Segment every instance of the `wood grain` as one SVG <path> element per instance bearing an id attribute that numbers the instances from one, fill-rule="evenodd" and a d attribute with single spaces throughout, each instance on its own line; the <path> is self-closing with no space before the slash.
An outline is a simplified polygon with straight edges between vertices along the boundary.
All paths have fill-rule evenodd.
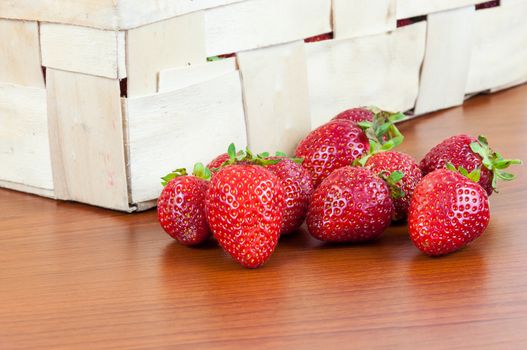
<path id="1" fill-rule="evenodd" d="M 193 249 L 177 246 L 157 225 L 155 211 L 129 215 L 76 204 L 62 203 L 4 190 L 0 191 L 0 349 L 298 349 L 380 348 L 427 349 L 526 349 L 527 343 L 527 279 L 525 272 L 527 262 L 526 171 L 518 167 L 518 181 L 501 185 L 501 194 L 491 196 L 492 219 L 488 231 L 468 248 L 444 258 L 430 259 L 419 253 L 408 239 L 405 226 L 394 226 L 377 242 L 359 245 L 327 245 L 310 238 L 304 231 L 282 239 L 276 252 L 267 265 L 256 271 L 245 270 L 234 263 L 213 244 Z M 408 139 L 402 149 L 419 158 L 432 146 L 447 136 L 462 132 L 486 134 L 494 146 L 506 155 L 527 159 L 527 148 L 522 141 L 527 131 L 527 85 L 495 94 L 476 97 L 462 106 L 400 124 Z"/>

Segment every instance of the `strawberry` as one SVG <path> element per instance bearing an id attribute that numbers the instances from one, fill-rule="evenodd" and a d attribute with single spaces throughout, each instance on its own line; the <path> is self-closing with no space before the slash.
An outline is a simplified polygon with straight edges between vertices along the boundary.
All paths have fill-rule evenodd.
<path id="1" fill-rule="evenodd" d="M 295 153 L 297 157 L 304 158 L 303 166 L 311 173 L 313 184 L 317 186 L 333 171 L 349 164 L 368 150 L 369 143 L 367 138 L 361 128 L 345 120 L 336 120 L 323 125 L 313 131 L 299 143 Z"/>
<path id="2" fill-rule="evenodd" d="M 409 210 L 408 219 L 410 237 L 417 248 L 428 255 L 435 256 L 447 254 L 462 248 L 482 234 L 488 225 L 490 216 L 489 209 L 487 191 L 477 183 L 480 173 L 478 168 L 469 174 L 470 179 L 455 171 L 448 169 L 438 169 L 425 176 L 415 189 Z"/>
<path id="3" fill-rule="evenodd" d="M 415 188 L 422 178 L 422 172 L 415 160 L 409 155 L 404 153 L 393 151 L 374 153 L 362 161 L 364 166 L 368 168 L 376 174 L 380 175 L 385 174 L 390 174 L 396 171 L 400 172 L 404 175 L 400 180 L 395 183 L 402 192 L 398 198 L 394 198 L 394 204 L 395 210 L 393 220 L 400 220 L 406 218 L 412 195 Z"/>
<path id="4" fill-rule="evenodd" d="M 388 185 L 371 171 L 365 168 L 346 166 L 335 171 L 324 180 L 314 193 L 308 210 L 307 221 L 309 231 L 316 239 L 333 242 L 353 242 L 371 240 L 381 235 L 390 224 L 394 211 L 393 203 Z"/>
<path id="5" fill-rule="evenodd" d="M 477 139 L 468 135 L 460 134 L 446 139 L 431 149 L 419 163 L 424 175 L 425 175 L 437 169 L 444 168 L 449 162 L 456 168 L 462 168 L 468 172 L 481 168 L 481 174 L 479 183 L 487 192 L 489 196 L 496 190 L 496 185 L 497 179 L 509 181 L 514 179 L 514 175 L 501 171 L 514 164 L 521 164 L 521 161 L 517 159 L 504 159 L 500 153 L 492 151 L 489 146 L 487 140 L 484 136 L 479 136 Z"/>
<path id="6" fill-rule="evenodd" d="M 298 229 L 302 224 L 305 218 L 311 195 L 313 191 L 313 186 L 310 173 L 300 165 L 304 159 L 296 158 L 288 158 L 286 154 L 282 152 L 276 152 L 276 156 L 270 157 L 268 152 L 266 152 L 255 155 L 248 149 L 245 151 L 241 150 L 237 152 L 233 143 L 228 148 L 228 153 L 223 154 L 214 159 L 209 165 L 212 171 L 217 171 L 221 168 L 235 164 L 254 164 L 264 166 L 278 177 L 284 190 L 285 200 L 285 206 L 281 234 L 286 234 L 291 233 Z"/>
<path id="7" fill-rule="evenodd" d="M 221 154 L 212 160 L 206 167 L 212 171 L 217 171 L 224 163 L 230 159 L 229 155 L 226 153 L 222 153 L 224 154 Z"/>
<path id="8" fill-rule="evenodd" d="M 363 121 L 368 121 L 373 122 L 374 113 L 366 107 L 362 107 L 355 108 L 349 109 L 340 113 L 331 120 L 347 120 L 356 123 Z"/>
<path id="9" fill-rule="evenodd" d="M 302 224 L 305 218 L 313 190 L 313 186 L 310 173 L 301 166 L 302 159 L 292 159 L 286 158 L 284 154 L 277 153 L 279 157 L 270 157 L 270 159 L 276 159 L 281 161 L 279 163 L 267 165 L 266 168 L 275 174 L 279 179 L 284 190 L 285 200 L 285 205 L 282 225 L 281 234 L 288 234 L 297 230 Z"/>
<path id="10" fill-rule="evenodd" d="M 313 182 L 316 188 L 332 171 L 348 165 L 368 151 L 370 145 L 370 141 L 374 141 L 388 149 L 392 148 L 402 142 L 403 137 L 393 123 L 405 117 L 401 114 L 385 112 L 375 109 L 371 109 L 374 114 L 373 122 L 364 120 L 355 124 L 348 120 L 337 119 L 324 124 L 307 135 L 298 145 L 295 153 L 296 157 L 305 159 L 302 165 L 312 174 Z"/>
<path id="11" fill-rule="evenodd" d="M 500 1 L 498 0 L 493 0 L 495 1 L 490 1 L 479 4 L 476 5 L 476 10 L 478 10 L 490 8 L 496 7 L 500 5 Z"/>
<path id="12" fill-rule="evenodd" d="M 277 245 L 281 229 L 284 209 L 284 192 L 279 179 L 271 172 L 260 165 L 235 164 L 221 168 L 213 177 L 206 196 L 206 215 L 211 229 L 220 246 L 245 268 L 257 268 L 267 261 Z"/>
<path id="13" fill-rule="evenodd" d="M 410 18 L 407 18 L 403 19 L 398 19 L 396 23 L 397 28 L 402 27 L 413 24 L 413 20 Z"/>
<path id="14" fill-rule="evenodd" d="M 305 39 L 303 40 L 307 43 L 317 42 L 322 41 L 329 40 L 333 39 L 333 33 L 324 33 L 326 34 L 322 34 L 314 36 Z"/>
<path id="15" fill-rule="evenodd" d="M 212 62 L 221 60 L 229 58 L 236 57 L 236 53 L 230 53 L 228 54 L 221 54 L 216 56 L 208 57 L 207 60 L 208 62 Z"/>
<path id="16" fill-rule="evenodd" d="M 426 16 L 418 16 L 409 18 L 402 19 L 398 19 L 396 23 L 397 28 L 402 27 L 409 25 L 426 20 Z"/>
<path id="17" fill-rule="evenodd" d="M 194 175 L 187 175 L 186 169 L 178 169 L 164 177 L 162 184 L 165 186 L 157 202 L 157 207 L 158 219 L 163 229 L 172 237 L 180 243 L 184 245 L 196 245 L 202 243 L 210 237 L 210 231 L 206 219 L 204 210 L 205 196 L 209 183 L 207 180 L 210 176 L 210 172 L 201 163 L 197 163 L 194 169 Z"/>

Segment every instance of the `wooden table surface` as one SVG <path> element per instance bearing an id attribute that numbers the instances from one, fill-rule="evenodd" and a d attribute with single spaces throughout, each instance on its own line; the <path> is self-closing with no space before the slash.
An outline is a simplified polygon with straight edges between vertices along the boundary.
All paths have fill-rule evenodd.
<path id="1" fill-rule="evenodd" d="M 516 182 L 502 184 L 500 193 L 491 197 L 491 222 L 485 234 L 466 249 L 443 258 L 428 258 L 411 245 L 405 225 L 391 227 L 380 240 L 370 244 L 350 245 L 329 245 L 314 240 L 304 231 L 283 239 L 268 264 L 257 270 L 244 270 L 212 243 L 200 248 L 185 248 L 174 243 L 157 224 L 155 210 L 137 214 L 124 214 L 71 203 L 63 203 L 0 189 L 0 349 L 208 349 L 299 349 L 385 348 L 454 349 L 527 349 L 527 201 L 526 172 L 523 166 L 513 170 L 519 175 Z M 493 146 L 507 156 L 527 159 L 527 85 L 495 94 L 473 98 L 463 106 L 403 123 L 400 128 L 408 138 L 402 149 L 420 159 L 428 149 L 446 137 L 457 133 L 486 134 Z"/>

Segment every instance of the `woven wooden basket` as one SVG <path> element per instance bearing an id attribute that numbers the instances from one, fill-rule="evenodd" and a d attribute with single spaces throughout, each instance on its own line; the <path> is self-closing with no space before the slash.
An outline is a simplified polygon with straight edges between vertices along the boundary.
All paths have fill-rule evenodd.
<path id="1" fill-rule="evenodd" d="M 527 82 L 527 0 L 502 0 L 498 7 L 476 9 L 476 0 L 77 0 L 0 0 L 0 186 L 64 200 L 72 200 L 124 211 L 140 210 L 153 206 L 161 188 L 158 178 L 176 167 L 189 166 L 197 161 L 207 162 L 233 141 L 240 147 L 247 144 L 256 151 L 269 150 L 293 151 L 296 144 L 308 131 L 320 125 L 342 110 L 352 106 L 373 104 L 388 110 L 409 111 L 415 115 L 462 104 L 465 98 L 479 92 L 490 92 Z M 321 34 L 323 41 L 303 40 Z"/>

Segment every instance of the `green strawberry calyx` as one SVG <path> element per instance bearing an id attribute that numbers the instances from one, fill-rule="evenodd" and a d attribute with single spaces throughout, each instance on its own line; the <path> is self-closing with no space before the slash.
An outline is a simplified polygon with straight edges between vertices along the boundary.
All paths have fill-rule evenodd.
<path id="1" fill-rule="evenodd" d="M 216 56 L 211 56 L 213 57 L 208 57 L 207 60 L 209 62 L 219 61 L 223 59 L 222 57 Z"/>
<path id="2" fill-rule="evenodd" d="M 479 167 L 476 168 L 470 172 L 468 172 L 468 170 L 461 166 L 457 168 L 451 163 L 450 162 L 446 164 L 446 168 L 449 170 L 460 173 L 460 174 L 473 181 L 474 182 L 478 183 L 480 179 L 481 175 L 481 168 Z"/>
<path id="3" fill-rule="evenodd" d="M 376 107 L 367 107 L 374 114 L 373 121 L 362 121 L 356 124 L 363 130 L 369 141 L 369 152 L 359 159 L 356 163 L 363 166 L 371 156 L 377 153 L 388 151 L 400 145 L 404 141 L 404 137 L 394 123 L 407 119 L 407 116 L 400 112 L 395 113 L 381 110 Z"/>
<path id="4" fill-rule="evenodd" d="M 180 168 L 173 171 L 162 177 L 160 178 L 164 181 L 160 182 L 163 187 L 167 185 L 169 182 L 175 178 L 188 175 L 186 168 Z"/>
<path id="5" fill-rule="evenodd" d="M 211 171 L 205 166 L 201 163 L 195 163 L 192 175 L 199 178 L 204 180 L 209 181 L 211 177 Z M 184 176 L 188 175 L 186 168 L 179 168 L 162 177 L 162 183 L 161 181 L 162 186 L 166 186 L 170 181 L 178 177 Z"/>
<path id="6" fill-rule="evenodd" d="M 224 162 L 218 169 L 212 169 L 216 171 L 226 166 L 237 164 L 251 164 L 263 166 L 273 165 L 278 163 L 285 159 L 289 159 L 294 162 L 300 164 L 303 162 L 303 158 L 298 158 L 288 157 L 286 153 L 279 151 L 275 153 L 276 159 L 270 159 L 270 152 L 265 152 L 254 154 L 248 147 L 244 150 L 236 150 L 234 143 L 231 143 L 228 148 L 227 152 L 229 159 Z"/>
<path id="7" fill-rule="evenodd" d="M 402 171 L 397 170 L 390 173 L 387 171 L 382 171 L 377 175 L 386 182 L 390 190 L 391 197 L 394 199 L 404 198 L 405 193 L 400 186 L 399 182 L 403 179 L 404 175 Z"/>
<path id="8" fill-rule="evenodd" d="M 211 172 L 209 168 L 203 165 L 203 163 L 199 162 L 194 165 L 193 174 L 195 176 L 201 179 L 208 181 L 211 179 Z"/>
<path id="9" fill-rule="evenodd" d="M 281 151 L 277 151 L 276 153 L 275 151 L 275 157 L 287 158 L 295 163 L 300 164 L 301 166 L 302 162 L 303 164 L 304 158 L 296 157 L 289 157 L 286 153 Z"/>
<path id="10" fill-rule="evenodd" d="M 480 135 L 477 140 L 471 143 L 470 146 L 471 150 L 482 158 L 482 163 L 485 168 L 492 172 L 492 187 L 495 192 L 498 192 L 496 185 L 498 179 L 506 181 L 510 181 L 515 179 L 515 175 L 502 171 L 512 165 L 518 164 L 522 164 L 522 161 L 518 159 L 505 159 L 499 152 L 495 152 L 490 148 L 486 136 Z"/>

